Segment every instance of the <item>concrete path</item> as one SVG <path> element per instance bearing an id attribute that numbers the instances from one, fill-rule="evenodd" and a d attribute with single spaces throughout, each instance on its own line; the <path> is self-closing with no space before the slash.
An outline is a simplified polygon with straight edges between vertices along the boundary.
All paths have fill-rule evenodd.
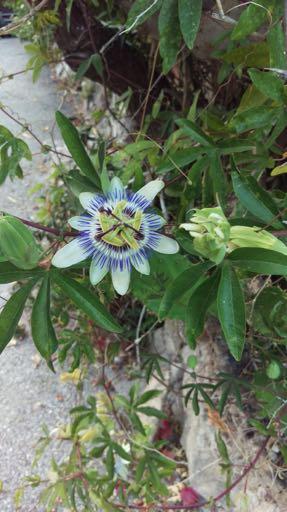
<path id="1" fill-rule="evenodd" d="M 59 375 L 52 374 L 42 362 L 37 368 L 34 359 L 36 351 L 30 339 L 26 336 L 14 346 L 9 346 L 0 356 L 0 479 L 3 483 L 4 492 L 0 493 L 0 512 L 15 512 L 12 495 L 23 477 L 31 472 L 31 462 L 34 456 L 35 445 L 41 434 L 41 426 L 45 424 L 52 428 L 64 422 L 75 399 L 74 392 L 70 387 L 59 382 Z M 51 143 L 49 134 L 54 122 L 54 114 L 61 104 L 63 92 L 59 92 L 51 79 L 49 70 L 45 69 L 39 81 L 33 84 L 30 73 L 20 74 L 13 79 L 0 83 L 0 101 L 11 113 L 30 125 L 42 142 Z M 39 180 L 45 183 L 50 173 L 51 162 L 45 155 L 39 155 L 23 166 L 25 174 L 24 180 L 7 181 L 0 189 L 0 209 L 30 219 L 35 217 L 35 205 L 29 191 Z M 27 61 L 27 55 L 21 42 L 14 38 L 0 39 L 0 75 L 20 71 L 24 69 Z M 28 490 L 20 510 L 24 512 L 42 512 L 42 508 L 37 505 L 37 490 L 33 491 Z M 0 112 L 0 125 L 4 125 L 16 134 L 21 134 L 21 127 Z M 39 151 L 39 144 L 26 134 L 21 136 L 29 145 L 33 154 Z M 36 472 L 43 476 L 48 468 L 48 455 L 40 464 Z M 0 297 L 10 296 L 11 286 L 0 285 Z M 62 453 L 60 448 L 58 454 L 59 458 Z M 56 132 L 56 137 L 61 144 L 59 137 Z"/>

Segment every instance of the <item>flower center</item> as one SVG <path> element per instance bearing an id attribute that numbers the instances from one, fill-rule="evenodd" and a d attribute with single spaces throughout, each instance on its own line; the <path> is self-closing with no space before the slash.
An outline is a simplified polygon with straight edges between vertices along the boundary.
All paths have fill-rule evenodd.
<path id="1" fill-rule="evenodd" d="M 112 209 L 107 207 L 100 208 L 98 216 L 102 232 L 97 232 L 96 239 L 100 239 L 115 247 L 124 247 L 134 249 L 139 249 L 139 240 L 143 240 L 143 234 L 139 231 L 142 223 L 142 212 L 139 210 L 132 212 L 127 208 L 127 201 L 123 200 L 116 204 L 116 206 Z"/>

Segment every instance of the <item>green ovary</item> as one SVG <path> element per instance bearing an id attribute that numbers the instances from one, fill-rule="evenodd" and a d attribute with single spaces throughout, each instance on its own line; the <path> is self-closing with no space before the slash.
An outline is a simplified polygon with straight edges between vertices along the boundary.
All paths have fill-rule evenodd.
<path id="1" fill-rule="evenodd" d="M 139 245 L 136 236 L 140 229 L 142 222 L 142 218 L 143 214 L 140 210 L 136 211 L 133 217 L 123 212 L 127 204 L 127 201 L 120 201 L 111 212 L 103 212 L 99 213 L 99 220 L 103 235 L 101 236 L 102 240 L 111 245 L 117 247 L 122 247 L 127 246 L 132 249 L 138 249 Z"/>

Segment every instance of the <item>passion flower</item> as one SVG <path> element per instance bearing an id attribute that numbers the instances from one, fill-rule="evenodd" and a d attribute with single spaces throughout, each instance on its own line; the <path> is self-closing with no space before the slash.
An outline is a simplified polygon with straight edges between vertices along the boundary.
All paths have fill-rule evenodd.
<path id="1" fill-rule="evenodd" d="M 110 271 L 114 288 L 121 296 L 127 292 L 129 286 L 132 267 L 141 273 L 147 275 L 151 272 L 148 260 L 152 250 L 166 254 L 172 254 L 177 252 L 179 248 L 175 240 L 157 232 L 166 223 L 162 217 L 151 212 L 150 207 L 154 198 L 164 185 L 163 181 L 158 179 L 150 182 L 135 193 L 125 189 L 119 178 L 114 177 L 106 194 L 81 193 L 79 199 L 86 213 L 80 216 L 73 217 L 69 220 L 69 224 L 79 231 L 79 236 L 58 251 L 51 260 L 53 265 L 60 268 L 66 268 L 88 258 L 92 259 L 90 269 L 90 280 L 93 285 L 98 284 Z"/>

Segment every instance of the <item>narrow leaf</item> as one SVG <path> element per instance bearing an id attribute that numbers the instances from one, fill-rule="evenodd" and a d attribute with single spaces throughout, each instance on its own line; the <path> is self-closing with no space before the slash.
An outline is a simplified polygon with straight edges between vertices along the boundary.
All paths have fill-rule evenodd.
<path id="1" fill-rule="evenodd" d="M 55 333 L 51 322 L 50 313 L 50 282 L 49 275 L 46 275 L 39 290 L 36 300 L 35 300 L 32 312 L 31 321 L 32 335 L 34 343 L 41 356 L 48 361 L 50 360 L 51 356 L 57 349 L 58 345 Z"/>
<path id="2" fill-rule="evenodd" d="M 26 279 L 32 277 L 40 277 L 45 274 L 43 269 L 37 268 L 34 270 L 23 270 L 18 268 L 12 264 L 8 262 L 2 262 L 0 265 L 0 284 L 4 284 L 18 281 Z"/>
<path id="3" fill-rule="evenodd" d="M 260 0 L 250 4 L 242 13 L 236 25 L 231 34 L 231 39 L 236 40 L 244 39 L 243 38 L 257 30 L 263 23 L 268 15 L 268 6 L 270 6 L 270 0 Z M 271 12 L 270 15 L 271 18 Z"/>
<path id="4" fill-rule="evenodd" d="M 53 280 L 70 299 L 91 319 L 99 326 L 111 332 L 122 332 L 122 328 L 120 326 L 114 319 L 112 315 L 108 312 L 95 295 L 84 286 L 72 279 L 64 275 L 57 271 L 53 270 L 52 275 Z"/>
<path id="5" fill-rule="evenodd" d="M 278 275 L 287 276 L 287 256 L 275 251 L 258 248 L 240 248 L 235 250 L 229 255 L 228 259 L 232 261 L 233 265 L 246 271 L 253 272 L 257 274 L 270 275 Z"/>
<path id="6" fill-rule="evenodd" d="M 196 124 L 189 120 L 185 119 L 177 119 L 176 123 L 179 126 L 185 131 L 187 135 L 190 135 L 193 140 L 204 146 L 214 146 L 212 139 L 201 130 Z"/>
<path id="7" fill-rule="evenodd" d="M 264 72 L 257 69 L 249 69 L 248 73 L 253 83 L 258 90 L 267 97 L 272 99 L 280 103 L 284 103 L 285 99 L 284 83 L 279 77 L 274 74 L 270 72 Z"/>
<path id="8" fill-rule="evenodd" d="M 220 156 L 218 151 L 215 151 L 213 155 L 211 155 L 210 161 L 210 165 L 209 170 L 213 186 L 214 195 L 216 199 L 219 203 L 223 210 L 225 209 L 226 205 L 226 192 L 227 188 L 226 181 L 224 173 Z"/>
<path id="9" fill-rule="evenodd" d="M 36 281 L 33 280 L 18 290 L 6 303 L 0 315 L 0 353 L 2 352 L 13 336 L 16 330 L 24 309 L 25 304 L 28 297 Z"/>
<path id="10" fill-rule="evenodd" d="M 238 361 L 241 359 L 245 341 L 245 307 L 244 298 L 240 283 L 236 273 L 229 262 L 225 262 L 222 269 L 220 282 L 218 290 L 217 301 L 217 305 L 220 323 L 229 349 L 234 358 Z"/>
<path id="11" fill-rule="evenodd" d="M 68 118 L 58 111 L 56 113 L 56 120 L 62 136 L 67 147 L 71 155 L 83 174 L 89 178 L 100 189 L 100 180 L 98 176 L 95 168 L 89 156 L 88 155 L 77 130 Z"/>
<path id="12" fill-rule="evenodd" d="M 270 68 L 276 68 L 282 70 L 286 70 L 286 58 L 285 41 L 284 32 L 282 27 L 282 23 L 280 21 L 270 29 L 267 36 L 268 43 L 270 55 Z M 258 64 L 255 65 L 258 66 Z"/>
<path id="13" fill-rule="evenodd" d="M 181 38 L 178 15 L 178 9 L 177 0 L 163 0 L 163 1 L 159 17 L 160 48 L 160 53 L 163 60 L 163 72 L 166 74 L 176 62 L 177 54 L 180 48 L 180 44 Z"/>
<path id="14" fill-rule="evenodd" d="M 216 298 L 219 278 L 219 273 L 216 272 L 204 281 L 195 291 L 192 295 L 187 306 L 186 317 L 186 330 L 189 344 L 193 349 L 195 346 L 196 338 L 201 334 L 204 328 L 205 319 L 208 309 L 212 304 Z"/>
<path id="15" fill-rule="evenodd" d="M 178 6 L 179 12 L 180 27 L 185 42 L 188 48 L 192 49 L 198 32 L 200 23 L 202 8 L 202 0 L 179 0 Z"/>
<path id="16" fill-rule="evenodd" d="M 157 11 L 161 6 L 163 0 L 136 0 L 132 4 L 131 8 L 128 15 L 128 19 L 126 24 L 128 30 L 137 26 L 143 23 Z"/>
<path id="17" fill-rule="evenodd" d="M 282 225 L 280 221 L 276 220 L 276 216 L 278 215 L 279 211 L 276 204 L 268 193 L 258 185 L 257 181 L 251 176 L 244 177 L 236 172 L 232 172 L 232 181 L 235 194 L 245 208 L 256 217 L 262 221 L 273 226 L 278 227 L 278 229 L 282 228 Z"/>
<path id="18" fill-rule="evenodd" d="M 189 290 L 191 290 L 196 287 L 197 284 L 207 270 L 214 265 L 210 262 L 205 262 L 203 263 L 195 264 L 180 274 L 168 285 L 161 302 L 159 310 L 159 318 L 162 319 L 167 315 L 173 304 Z"/>

